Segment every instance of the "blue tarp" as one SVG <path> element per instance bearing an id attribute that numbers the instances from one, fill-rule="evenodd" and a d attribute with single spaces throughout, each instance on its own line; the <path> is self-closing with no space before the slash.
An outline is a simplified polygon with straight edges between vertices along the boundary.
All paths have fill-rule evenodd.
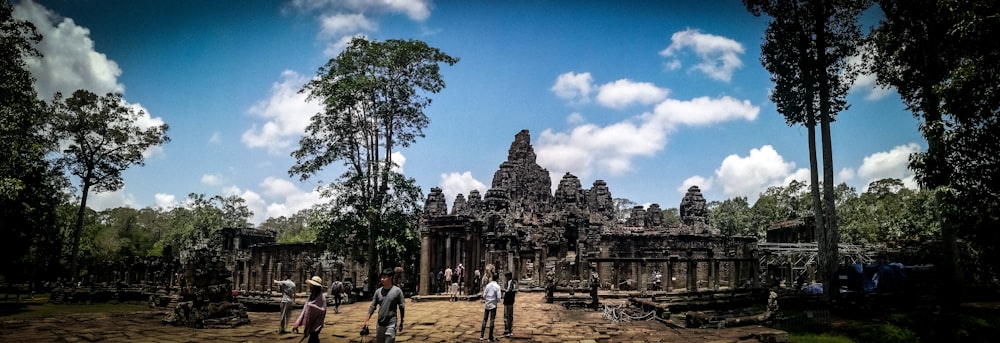
<path id="1" fill-rule="evenodd" d="M 900 263 L 886 263 L 874 262 L 866 266 L 857 263 L 850 266 L 850 272 L 848 276 L 848 285 L 857 285 L 860 281 L 861 290 L 868 292 L 872 292 L 878 290 L 882 291 L 891 290 L 901 285 L 905 280 L 905 267 Z"/>

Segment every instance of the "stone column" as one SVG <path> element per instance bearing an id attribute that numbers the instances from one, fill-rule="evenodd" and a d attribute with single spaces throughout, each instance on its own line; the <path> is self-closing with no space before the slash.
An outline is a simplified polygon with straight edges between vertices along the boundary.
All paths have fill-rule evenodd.
<path id="1" fill-rule="evenodd" d="M 453 238 L 450 234 L 445 237 L 445 267 L 454 269 L 452 263 L 453 263 L 452 246 L 452 238 Z"/>
<path id="2" fill-rule="evenodd" d="M 430 257 L 430 239 L 428 234 L 421 232 L 421 259 L 420 266 L 419 295 L 424 296 L 429 295 L 430 280 L 431 276 Z"/>

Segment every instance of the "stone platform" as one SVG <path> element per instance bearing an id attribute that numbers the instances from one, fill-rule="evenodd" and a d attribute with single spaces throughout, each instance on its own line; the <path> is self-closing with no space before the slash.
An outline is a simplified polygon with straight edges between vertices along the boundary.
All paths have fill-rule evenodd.
<path id="1" fill-rule="evenodd" d="M 251 324 L 231 329 L 194 329 L 160 324 L 166 309 L 152 309 L 148 311 L 123 314 L 84 314 L 32 320 L 6 320 L 0 316 L 0 342 L 162 342 L 169 343 L 192 342 L 298 342 L 302 335 L 277 334 L 278 313 L 272 312 L 250 312 Z M 546 304 L 542 293 L 518 294 L 518 302 L 515 306 L 515 335 L 500 341 L 519 342 L 779 342 L 787 341 L 787 335 L 783 331 L 757 326 L 720 329 L 687 329 L 671 328 L 657 320 L 617 323 L 602 319 L 602 312 L 582 309 L 567 309 L 559 304 Z M 480 300 L 452 302 L 448 301 L 414 301 L 407 299 L 405 328 L 397 338 L 397 342 L 478 342 L 483 306 Z M 330 307 L 321 337 L 322 342 L 372 342 L 373 336 L 362 337 L 358 334 L 367 315 L 368 301 L 341 306 L 340 313 L 336 315 Z M 502 305 L 500 305 L 494 333 L 498 336 L 503 332 Z M 620 302 L 616 299 L 603 300 L 608 305 L 617 306 Z"/>

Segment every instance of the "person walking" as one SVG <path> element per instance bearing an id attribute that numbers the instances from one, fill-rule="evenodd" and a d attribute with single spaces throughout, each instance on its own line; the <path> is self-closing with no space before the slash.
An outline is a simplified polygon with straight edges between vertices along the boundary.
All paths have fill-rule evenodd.
<path id="1" fill-rule="evenodd" d="M 287 323 L 294 305 L 295 283 L 290 278 L 292 277 L 287 272 L 284 276 L 284 280 L 273 280 L 273 283 L 278 285 L 281 296 L 279 328 L 278 333 L 283 334 L 287 333 L 286 328 Z"/>
<path id="2" fill-rule="evenodd" d="M 503 337 L 509 337 L 513 335 L 512 329 L 513 325 L 513 313 L 515 299 L 518 289 L 518 285 L 517 281 L 513 279 L 512 271 L 505 272 L 506 286 L 502 293 L 504 309 L 504 330 Z"/>
<path id="3" fill-rule="evenodd" d="M 339 307 L 343 299 L 344 295 L 344 284 L 339 280 L 335 280 L 331 285 L 330 289 L 330 293 L 333 298 L 334 302 L 334 313 L 337 314 L 339 313 Z"/>
<path id="4" fill-rule="evenodd" d="M 480 341 L 484 340 L 484 334 L 488 323 L 489 325 L 489 334 L 488 339 L 492 342 L 497 340 L 494 336 L 494 327 L 497 305 L 500 295 L 501 290 L 499 285 L 496 281 L 496 276 L 494 276 L 486 286 L 483 292 L 484 310 L 483 322 L 479 339 Z"/>
<path id="5" fill-rule="evenodd" d="M 445 288 L 449 295 L 451 295 L 451 287 L 453 275 L 453 272 L 449 265 L 445 270 L 444 272 Z M 450 301 L 454 301 L 455 299 L 453 296 L 450 300 Z"/>
<path id="6" fill-rule="evenodd" d="M 310 286 L 310 293 L 308 299 L 293 326 L 293 331 L 297 331 L 298 327 L 303 327 L 304 338 L 308 337 L 308 343 L 319 343 L 319 334 L 324 325 L 327 308 L 327 302 L 323 291 L 323 287 L 322 279 L 318 276 L 314 276 L 306 281 Z"/>
<path id="7" fill-rule="evenodd" d="M 363 329 L 366 329 L 373 314 L 377 308 L 378 312 L 375 343 L 394 343 L 396 335 L 403 331 L 403 324 L 405 315 L 405 301 L 403 293 L 400 289 L 392 284 L 392 277 L 394 273 L 392 269 L 384 269 L 380 275 L 380 281 L 383 286 L 375 291 L 368 312 L 368 316 L 363 325 Z M 398 320 L 398 324 L 396 314 L 397 308 L 399 313 Z"/>

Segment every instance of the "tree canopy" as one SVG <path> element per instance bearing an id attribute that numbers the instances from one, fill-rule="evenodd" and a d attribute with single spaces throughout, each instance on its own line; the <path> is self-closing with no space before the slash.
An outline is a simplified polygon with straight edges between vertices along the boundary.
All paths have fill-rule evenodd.
<path id="1" fill-rule="evenodd" d="M 76 90 L 70 98 L 64 100 L 62 95 L 57 93 L 52 102 L 52 110 L 54 117 L 51 128 L 55 136 L 65 140 L 68 144 L 58 159 L 58 163 L 72 175 L 79 179 L 81 191 L 80 205 L 71 245 L 70 263 L 71 277 L 75 278 L 77 270 L 77 257 L 81 233 L 83 229 L 83 217 L 89 192 L 115 191 L 123 186 L 122 172 L 134 165 L 144 165 L 145 154 L 149 148 L 169 142 L 169 138 L 166 134 L 168 127 L 165 123 L 158 126 L 142 127 L 138 125 L 138 120 L 143 113 L 126 104 L 121 94 L 109 93 L 104 96 L 99 96 L 87 90 Z"/>
<path id="2" fill-rule="evenodd" d="M 402 264 L 408 261 L 394 260 L 405 247 L 418 244 L 419 238 L 415 232 L 415 221 L 422 195 L 414 180 L 401 174 L 396 159 L 397 148 L 407 147 L 423 135 L 423 130 L 430 122 L 423 110 L 432 103 L 429 94 L 441 91 L 446 86 L 440 74 L 440 64 L 454 65 L 458 60 L 418 40 L 400 40 L 372 41 L 362 38 L 354 38 L 342 53 L 328 61 L 301 91 L 307 94 L 309 100 L 322 102 L 323 110 L 312 117 L 298 148 L 291 155 L 297 160 L 288 173 L 306 179 L 311 178 L 332 164 L 340 162 L 345 169 L 325 191 L 334 199 L 325 210 L 325 215 L 318 217 L 318 240 L 337 251 L 367 264 L 369 268 L 369 283 L 375 284 L 380 264 Z"/>

